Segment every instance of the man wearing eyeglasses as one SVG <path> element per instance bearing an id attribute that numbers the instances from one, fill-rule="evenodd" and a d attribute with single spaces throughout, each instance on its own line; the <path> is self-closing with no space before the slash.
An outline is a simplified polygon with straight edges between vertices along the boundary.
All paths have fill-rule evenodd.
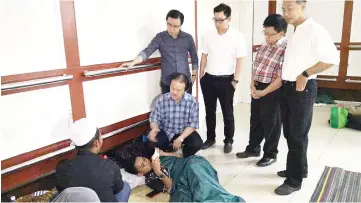
<path id="1" fill-rule="evenodd" d="M 172 74 L 177 73 L 183 73 L 188 77 L 192 84 L 189 85 L 188 93 L 192 94 L 192 85 L 196 79 L 198 68 L 198 57 L 193 37 L 189 34 L 181 30 L 181 27 L 184 21 L 184 14 L 177 10 L 170 10 L 166 16 L 167 26 L 167 31 L 164 31 L 157 34 L 146 48 L 140 52 L 136 58 L 131 62 L 122 64 L 120 67 L 126 67 L 130 68 L 148 59 L 152 53 L 153 53 L 158 49 L 161 55 L 161 81 L 162 95 L 170 91 L 170 79 Z M 192 75 L 188 63 L 188 53 L 190 54 L 192 66 Z"/>
<path id="2" fill-rule="evenodd" d="M 204 36 L 201 48 L 202 55 L 201 62 L 200 75 L 201 79 L 200 82 L 204 99 L 206 111 L 207 135 L 207 139 L 203 145 L 202 149 L 206 149 L 215 144 L 216 114 L 217 99 L 219 99 L 223 114 L 225 139 L 224 140 L 224 153 L 229 153 L 232 151 L 232 147 L 235 127 L 233 108 L 233 99 L 235 90 L 238 82 L 243 61 L 243 57 L 247 56 L 245 42 L 243 34 L 231 27 L 229 24 L 231 20 L 231 8 L 227 5 L 222 3 L 214 8 L 214 21 L 216 29 L 209 32 Z"/>
<path id="3" fill-rule="evenodd" d="M 265 142 L 263 146 L 263 157 L 257 162 L 257 166 L 264 167 L 272 164 L 277 161 L 278 145 L 281 133 L 281 111 L 280 107 L 281 103 L 281 93 L 280 88 L 282 84 L 281 76 L 282 66 L 284 55 L 287 45 L 287 39 L 284 37 L 287 29 L 287 23 L 281 15 L 277 14 L 271 14 L 265 19 L 263 24 L 266 43 L 260 46 L 255 58 L 252 76 L 251 87 L 251 94 L 252 98 L 251 105 L 250 131 L 249 136 L 249 143 L 245 151 L 235 154 L 239 158 L 243 158 L 256 157 L 260 156 L 261 147 L 260 145 L 264 138 Z"/>

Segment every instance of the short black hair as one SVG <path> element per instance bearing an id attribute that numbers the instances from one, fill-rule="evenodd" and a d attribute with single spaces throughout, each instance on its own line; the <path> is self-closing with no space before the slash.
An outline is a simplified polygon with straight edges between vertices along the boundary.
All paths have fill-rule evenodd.
<path id="1" fill-rule="evenodd" d="M 87 151 L 91 149 L 93 144 L 95 140 L 99 140 L 100 136 L 100 130 L 97 128 L 96 132 L 93 138 L 86 144 L 82 146 L 76 146 L 74 147 L 78 150 L 84 151 Z"/>
<path id="2" fill-rule="evenodd" d="M 223 12 L 226 17 L 227 18 L 231 16 L 231 7 L 223 3 L 220 4 L 213 9 L 214 13 L 222 12 L 223 10 Z"/>
<path id="3" fill-rule="evenodd" d="M 135 166 L 136 157 L 131 157 L 130 159 L 126 161 L 126 163 L 124 167 L 126 172 L 133 174 L 136 174 L 134 175 L 138 174 L 138 171 Z"/>
<path id="4" fill-rule="evenodd" d="M 178 10 L 172 9 L 174 10 L 171 10 L 167 13 L 166 18 L 167 21 L 169 17 L 175 19 L 180 19 L 181 23 L 182 26 L 184 21 L 184 17 L 183 13 Z"/>
<path id="5" fill-rule="evenodd" d="M 181 82 L 179 83 L 184 83 L 185 85 L 185 91 L 187 91 L 190 85 L 189 79 L 185 74 L 181 73 L 175 73 L 171 75 L 171 81 L 175 80 L 176 81 Z"/>
<path id="6" fill-rule="evenodd" d="M 271 14 L 264 20 L 263 27 L 272 27 L 278 32 L 282 32 L 282 31 L 286 33 L 287 29 L 287 25 L 288 25 L 283 16 L 282 16 L 278 14 Z"/>

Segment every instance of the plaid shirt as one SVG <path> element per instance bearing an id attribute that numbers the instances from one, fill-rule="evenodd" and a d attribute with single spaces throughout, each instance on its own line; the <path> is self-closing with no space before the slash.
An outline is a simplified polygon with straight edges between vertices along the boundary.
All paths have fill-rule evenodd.
<path id="1" fill-rule="evenodd" d="M 150 122 L 154 122 L 158 124 L 159 128 L 165 131 L 170 141 L 173 137 L 175 135 L 183 132 L 186 127 L 199 128 L 199 107 L 198 103 L 195 98 L 191 94 L 185 93 L 183 97 L 179 103 L 176 103 L 171 97 L 170 93 L 166 93 L 160 97 L 157 101 L 153 110 L 150 115 Z"/>
<path id="2" fill-rule="evenodd" d="M 261 46 L 257 52 L 254 64 L 253 73 L 253 80 L 259 82 L 266 83 L 270 83 L 274 81 L 278 76 L 281 76 L 282 66 L 284 58 L 284 54 L 286 49 L 287 44 L 287 40 L 284 36 L 284 38 L 280 39 L 276 44 L 272 45 L 266 43 Z"/>

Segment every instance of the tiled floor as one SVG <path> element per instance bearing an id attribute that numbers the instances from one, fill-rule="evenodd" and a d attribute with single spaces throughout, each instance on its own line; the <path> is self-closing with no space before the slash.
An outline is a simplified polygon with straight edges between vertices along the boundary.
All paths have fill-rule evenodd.
<path id="1" fill-rule="evenodd" d="M 218 172 L 221 184 L 229 191 L 242 197 L 248 202 L 309 202 L 321 174 L 325 166 L 330 166 L 339 167 L 352 171 L 361 172 L 361 165 L 359 158 L 361 151 L 361 132 L 347 129 L 333 129 L 329 127 L 327 122 L 329 118 L 330 106 L 315 107 L 313 121 L 309 136 L 308 160 L 309 166 L 309 175 L 307 179 L 304 179 L 303 186 L 301 190 L 288 196 L 279 196 L 274 193 L 274 189 L 278 186 L 283 183 L 284 179 L 277 176 L 275 172 L 285 169 L 286 159 L 288 148 L 285 140 L 282 135 L 280 140 L 278 160 L 275 164 L 264 168 L 257 167 L 255 164 L 259 158 L 239 159 L 235 156 L 236 152 L 243 151 L 248 143 L 249 123 L 250 113 L 249 104 L 240 104 L 235 106 L 236 134 L 232 153 L 225 155 L 223 152 L 223 120 L 221 114 L 217 114 L 217 145 L 205 151 L 200 151 L 198 154 L 206 157 L 217 170 Z M 199 131 L 205 140 L 205 122 L 203 122 Z M 140 197 L 142 195 L 134 199 L 136 201 L 149 201 Z M 158 201 L 154 198 L 152 201 Z"/>

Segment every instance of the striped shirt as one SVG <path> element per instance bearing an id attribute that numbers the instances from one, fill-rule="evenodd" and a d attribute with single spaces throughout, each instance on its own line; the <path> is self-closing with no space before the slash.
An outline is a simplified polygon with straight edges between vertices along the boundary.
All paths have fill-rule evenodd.
<path id="1" fill-rule="evenodd" d="M 174 135 L 182 133 L 186 127 L 199 128 L 199 105 L 195 98 L 191 94 L 185 93 L 182 99 L 177 103 L 172 99 L 170 93 L 166 93 L 159 98 L 155 104 L 154 108 L 150 115 L 150 122 L 154 122 L 158 124 L 159 128 L 165 131 L 169 140 L 173 138 Z"/>
<path id="2" fill-rule="evenodd" d="M 273 45 L 265 43 L 260 47 L 258 52 L 257 52 L 254 64 L 253 73 L 253 80 L 259 82 L 266 83 L 270 83 L 274 81 L 278 76 L 281 76 L 283 60 L 284 60 L 284 55 L 287 45 L 287 40 L 284 36 L 284 38 L 280 39 L 277 43 Z"/>

